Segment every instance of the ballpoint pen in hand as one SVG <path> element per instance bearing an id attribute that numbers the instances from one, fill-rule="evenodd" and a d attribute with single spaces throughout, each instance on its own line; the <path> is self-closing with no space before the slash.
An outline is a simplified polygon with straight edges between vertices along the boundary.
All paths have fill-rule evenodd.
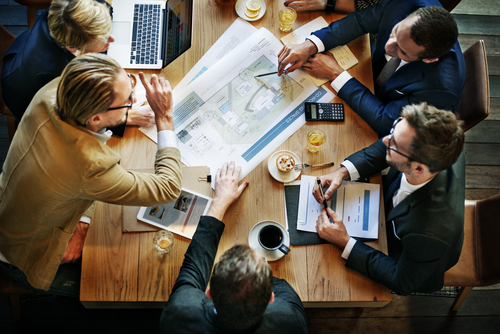
<path id="1" fill-rule="evenodd" d="M 331 217 L 329 215 L 327 210 L 328 206 L 324 195 L 323 189 L 321 184 L 321 180 L 318 178 L 317 177 L 317 181 L 318 187 L 319 187 L 323 202 L 323 206 L 325 210 L 326 214 L 329 219 L 330 223 L 333 223 L 333 221 Z"/>

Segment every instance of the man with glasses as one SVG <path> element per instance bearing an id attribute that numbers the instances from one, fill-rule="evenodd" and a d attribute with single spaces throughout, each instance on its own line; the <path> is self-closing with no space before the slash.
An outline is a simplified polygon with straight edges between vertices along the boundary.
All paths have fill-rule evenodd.
<path id="1" fill-rule="evenodd" d="M 0 176 L 0 268 L 11 278 L 28 288 L 37 291 L 69 296 L 79 296 L 80 262 L 75 262 L 80 258 L 89 223 L 93 213 L 93 202 L 98 201 L 123 205 L 144 206 L 162 205 L 177 199 L 181 190 L 180 156 L 174 131 L 173 118 L 172 91 L 168 81 L 153 75 L 149 83 L 140 73 L 141 81 L 146 89 L 148 102 L 154 112 L 158 133 L 158 149 L 155 162 L 155 174 L 138 173 L 124 170 L 120 165 L 120 157 L 105 144 L 112 135 L 108 128 L 125 122 L 134 99 L 131 78 L 112 58 L 101 54 L 91 53 L 76 57 L 67 66 L 60 77 L 53 80 L 37 93 L 22 119 L 10 148 Z"/>
<path id="2" fill-rule="evenodd" d="M 390 167 L 383 186 L 384 192 L 387 236 L 389 256 L 352 238 L 348 235 L 341 219 L 330 209 L 321 213 L 316 226 L 319 236 L 340 248 L 347 267 L 355 270 L 403 296 L 413 292 L 429 292 L 441 289 L 444 281 L 444 272 L 453 266 L 458 260 L 462 249 L 465 189 L 465 163 L 463 153 L 464 134 L 452 112 L 437 109 L 424 103 L 403 107 L 402 117 L 395 120 L 389 134 L 370 146 L 348 157 L 335 172 L 320 177 L 322 186 L 327 188 L 325 198 L 330 199 L 333 193 L 341 184 L 343 180 L 368 177 Z M 320 191 L 316 185 L 312 195 L 321 203 Z"/>

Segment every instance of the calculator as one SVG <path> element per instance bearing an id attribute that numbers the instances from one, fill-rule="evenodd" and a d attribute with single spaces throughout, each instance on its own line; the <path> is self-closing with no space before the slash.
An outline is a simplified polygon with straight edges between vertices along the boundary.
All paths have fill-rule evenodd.
<path id="1" fill-rule="evenodd" d="M 305 111 L 306 121 L 322 121 L 339 122 L 344 121 L 344 105 L 341 103 L 317 103 L 305 102 Z"/>

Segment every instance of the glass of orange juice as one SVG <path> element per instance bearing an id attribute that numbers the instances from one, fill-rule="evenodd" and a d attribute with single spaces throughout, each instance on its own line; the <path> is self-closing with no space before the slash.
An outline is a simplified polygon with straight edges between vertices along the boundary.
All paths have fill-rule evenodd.
<path id="1" fill-rule="evenodd" d="M 325 132 L 320 129 L 313 129 L 307 133 L 307 148 L 311 153 L 315 153 L 319 151 L 320 147 L 326 142 L 326 136 Z"/>
<path id="2" fill-rule="evenodd" d="M 173 246 L 175 240 L 173 235 L 170 231 L 166 230 L 159 230 L 159 231 L 155 233 L 154 239 L 154 243 L 155 247 L 161 255 L 162 254 L 166 254 L 170 251 Z"/>

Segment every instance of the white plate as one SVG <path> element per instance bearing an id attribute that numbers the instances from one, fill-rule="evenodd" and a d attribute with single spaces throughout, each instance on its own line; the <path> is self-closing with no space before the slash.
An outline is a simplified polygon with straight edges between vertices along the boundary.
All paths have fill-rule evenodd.
<path id="1" fill-rule="evenodd" d="M 274 153 L 269 157 L 268 164 L 268 168 L 269 172 L 274 179 L 280 182 L 287 183 L 294 181 L 301 174 L 301 170 L 293 170 L 289 172 L 283 172 L 279 171 L 276 165 L 276 160 L 278 156 L 285 153 L 291 155 L 295 160 L 296 165 L 301 163 L 299 157 L 295 153 L 285 150 L 281 150 L 283 151 L 278 151 Z"/>
<path id="2" fill-rule="evenodd" d="M 262 228 L 268 225 L 274 225 L 282 230 L 284 239 L 283 243 L 288 247 L 290 246 L 290 240 L 288 232 L 282 225 L 277 222 L 268 220 L 266 221 L 262 221 L 256 224 L 251 230 L 249 234 L 248 240 L 249 246 L 262 256 L 266 258 L 269 262 L 278 260 L 285 255 L 284 253 L 279 250 L 270 251 L 263 248 L 260 244 L 258 238 L 259 233 Z"/>
<path id="3" fill-rule="evenodd" d="M 266 11 L 266 5 L 264 1 L 263 0 L 259 0 L 261 4 L 261 8 L 258 16 L 254 18 L 250 18 L 245 15 L 246 4 L 248 0 L 237 0 L 236 4 L 235 5 L 235 9 L 239 17 L 247 21 L 254 21 L 258 20 L 262 18 Z"/>

